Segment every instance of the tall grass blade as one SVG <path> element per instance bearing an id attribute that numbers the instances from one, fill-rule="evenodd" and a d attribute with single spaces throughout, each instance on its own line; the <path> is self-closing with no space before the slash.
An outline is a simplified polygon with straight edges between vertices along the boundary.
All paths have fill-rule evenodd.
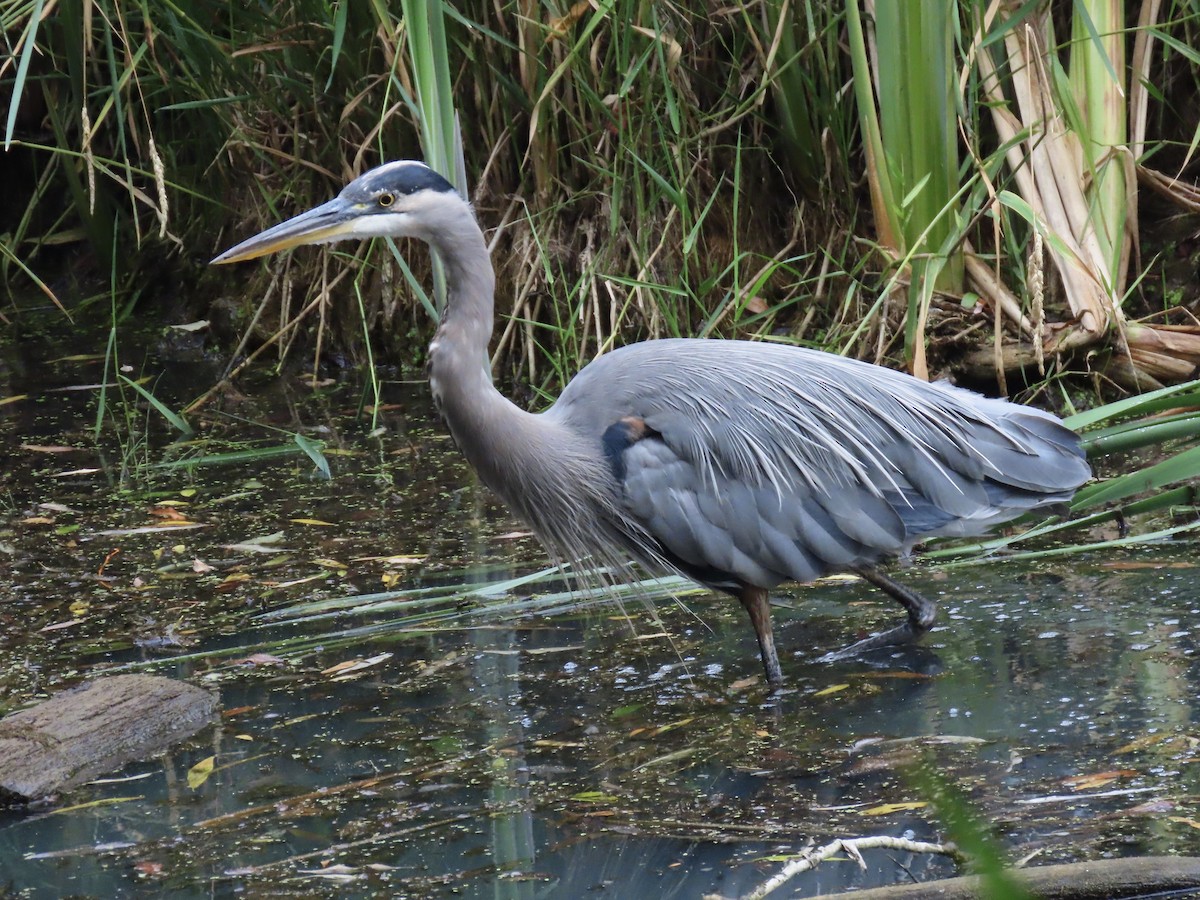
<path id="1" fill-rule="evenodd" d="M 331 480 L 331 471 L 329 463 L 322 451 L 322 445 L 309 439 L 302 434 L 295 433 L 293 437 L 295 443 L 313 462 L 318 472 L 324 480 Z"/>
<path id="2" fill-rule="evenodd" d="M 5 128 L 4 146 L 6 151 L 11 149 L 13 135 L 22 98 L 24 94 L 30 64 L 34 54 L 38 30 L 41 23 L 45 0 L 34 0 L 28 16 L 26 28 L 20 40 L 22 44 L 21 53 L 9 100 L 9 108 Z"/>
<path id="3" fill-rule="evenodd" d="M 194 433 L 189 423 L 181 416 L 172 410 L 139 383 L 118 372 L 119 380 L 134 390 L 173 427 L 187 437 Z"/>

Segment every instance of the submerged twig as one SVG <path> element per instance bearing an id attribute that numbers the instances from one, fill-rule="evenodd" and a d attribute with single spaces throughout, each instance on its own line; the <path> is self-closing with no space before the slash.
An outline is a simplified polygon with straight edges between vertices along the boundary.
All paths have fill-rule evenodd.
<path id="1" fill-rule="evenodd" d="M 799 857 L 786 864 L 777 874 L 749 893 L 741 896 L 740 900 L 757 900 L 766 896 L 800 873 L 814 869 L 818 864 L 842 852 L 846 854 L 864 870 L 867 868 L 860 851 L 881 848 L 916 853 L 930 853 L 949 856 L 960 862 L 965 859 L 954 843 L 938 844 L 888 836 L 876 836 L 853 839 L 839 839 L 817 849 L 804 851 Z M 717 894 L 707 896 L 717 900 Z"/>

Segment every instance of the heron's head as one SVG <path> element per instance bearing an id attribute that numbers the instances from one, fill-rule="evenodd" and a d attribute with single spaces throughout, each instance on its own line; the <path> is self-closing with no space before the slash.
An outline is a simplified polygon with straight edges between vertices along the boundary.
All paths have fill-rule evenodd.
<path id="1" fill-rule="evenodd" d="M 213 259 L 211 263 L 222 264 L 248 260 L 297 246 L 376 237 L 417 237 L 431 242 L 457 217 L 470 209 L 447 180 L 420 161 L 396 161 L 372 169 L 351 182 L 332 200 L 270 228 L 242 242 Z"/>

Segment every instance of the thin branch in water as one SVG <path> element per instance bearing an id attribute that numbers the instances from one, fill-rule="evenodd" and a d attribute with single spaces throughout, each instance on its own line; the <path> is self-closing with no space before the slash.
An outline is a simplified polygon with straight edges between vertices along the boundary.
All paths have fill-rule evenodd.
<path id="1" fill-rule="evenodd" d="M 959 863 L 964 861 L 963 855 L 953 843 L 936 844 L 883 835 L 851 839 L 839 839 L 817 849 L 804 851 L 795 859 L 787 864 L 774 876 L 749 893 L 741 896 L 738 900 L 759 900 L 785 884 L 798 874 L 815 869 L 818 864 L 843 852 L 865 870 L 867 866 L 861 854 L 863 850 L 883 848 L 913 853 L 929 853 L 949 856 Z M 705 900 L 722 900 L 718 895 L 707 895 Z"/>

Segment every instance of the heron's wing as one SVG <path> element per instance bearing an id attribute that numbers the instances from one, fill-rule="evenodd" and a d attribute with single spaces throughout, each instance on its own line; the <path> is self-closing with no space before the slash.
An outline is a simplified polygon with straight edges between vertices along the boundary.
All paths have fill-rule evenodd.
<path id="1" fill-rule="evenodd" d="M 1089 475 L 1075 436 L 1046 413 L 985 398 L 945 384 L 928 384 L 890 370 L 818 352 L 742 341 L 647 341 L 593 362 L 565 391 L 553 413 L 601 436 L 631 513 L 691 575 L 716 584 L 721 574 L 767 586 L 787 578 L 803 580 L 907 550 L 918 538 L 935 534 L 980 532 L 1029 508 L 1066 500 Z"/>

